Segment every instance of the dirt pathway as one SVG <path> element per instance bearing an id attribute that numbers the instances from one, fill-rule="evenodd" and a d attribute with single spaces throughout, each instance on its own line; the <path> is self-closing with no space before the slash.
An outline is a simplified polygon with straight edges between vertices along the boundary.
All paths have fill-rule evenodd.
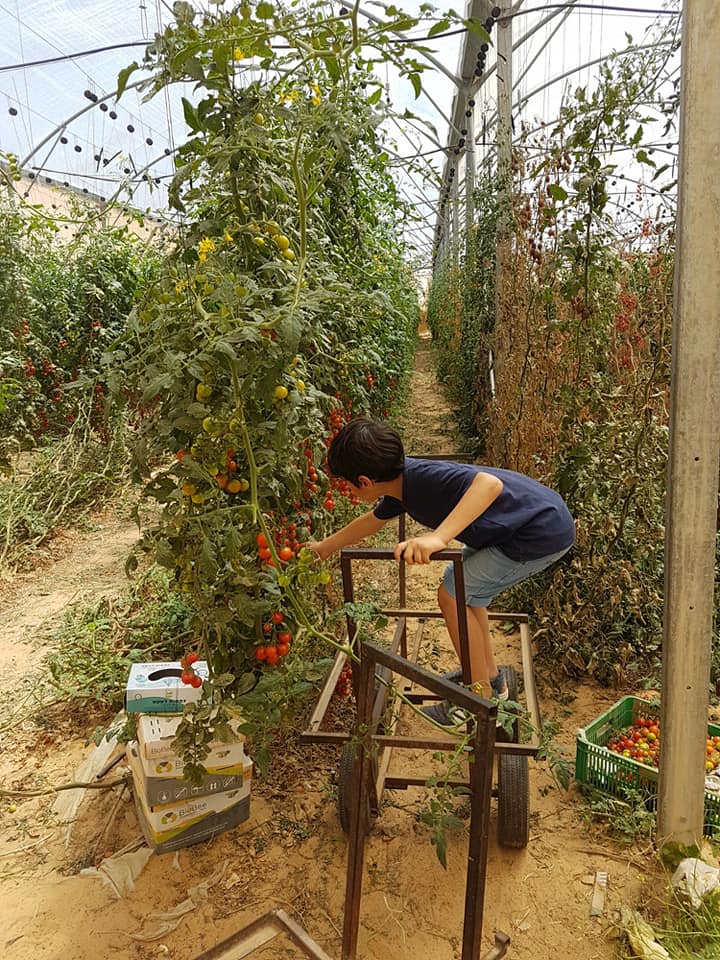
<path id="1" fill-rule="evenodd" d="M 0 583 L 0 661 L 4 665 L 0 676 L 0 698 L 34 673 L 45 655 L 47 638 L 70 606 L 81 601 L 89 602 L 102 596 L 121 591 L 126 585 L 123 572 L 128 553 L 138 537 L 138 525 L 105 513 L 94 518 L 92 533 L 82 535 L 71 531 L 60 532 L 53 539 L 53 553 L 57 559 L 34 571 L 17 575 L 11 583 Z"/>
<path id="2" fill-rule="evenodd" d="M 47 797 L 17 801 L 0 797 L 0 895 L 3 905 L 0 950 L 8 960 L 144 960 L 161 957 L 190 960 L 272 907 L 282 907 L 298 920 L 332 957 L 340 956 L 347 846 L 335 809 L 337 756 L 333 749 L 302 750 L 289 742 L 280 746 L 271 779 L 254 787 L 250 821 L 210 842 L 149 860 L 130 894 L 118 901 L 99 880 L 80 875 L 79 870 L 123 848 L 140 834 L 129 791 L 94 793 L 84 802 L 70 839 Z M 649 862 L 637 853 L 594 843 L 577 818 L 577 792 L 560 793 L 543 764 L 531 764 L 531 838 L 525 851 L 497 847 L 493 812 L 485 905 L 485 950 L 496 927 L 511 935 L 510 960 L 609 960 L 616 956 L 612 911 L 622 902 L 634 903 Z M 425 790 L 385 791 L 382 811 L 367 844 L 358 960 L 458 960 L 460 953 L 468 835 L 466 827 L 449 834 L 448 871 L 443 870 L 418 815 L 426 800 Z M 41 654 L 35 642 L 72 599 L 123 588 L 122 560 L 134 537 L 129 527 L 108 525 L 100 535 L 74 544 L 67 557 L 35 577 L 25 578 L 3 602 L 2 650 L 8 662 L 15 656 L 14 685 Z M 45 746 L 35 727 L 9 736 L 0 757 L 0 780 L 5 788 L 66 781 L 90 751 L 81 736 Z M 404 430 L 408 451 L 415 453 L 453 453 L 448 414 L 432 372 L 429 344 L 421 341 Z M 617 697 L 588 687 L 564 705 L 547 698 L 542 709 L 561 723 L 560 739 L 572 748 L 576 727 L 593 718 Z M 453 662 L 448 640 L 438 623 L 428 630 L 420 657 L 440 669 Z M 422 568 L 411 571 L 409 594 L 422 606 L 434 605 L 440 569 Z M 594 871 L 606 870 L 611 878 L 604 916 L 588 917 Z M 276 941 L 253 955 L 256 960 L 292 960 L 301 956 L 285 941 Z M 362 588 L 377 597 L 388 587 L 386 574 L 366 570 Z M 496 637 L 501 662 L 517 659 L 517 638 L 505 634 Z M 189 913 L 178 908 L 197 884 Z M 419 766 L 423 757 L 400 758 L 399 763 Z"/>

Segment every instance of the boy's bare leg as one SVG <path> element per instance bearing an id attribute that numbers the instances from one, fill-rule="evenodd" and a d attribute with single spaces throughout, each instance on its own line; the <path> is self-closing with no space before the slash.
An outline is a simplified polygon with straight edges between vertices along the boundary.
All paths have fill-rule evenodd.
<path id="1" fill-rule="evenodd" d="M 471 679 L 472 683 L 481 682 L 486 683 L 497 676 L 498 672 L 492 649 L 487 608 L 482 607 L 466 606 L 467 616 Z M 460 662 L 459 626 L 456 600 L 449 593 L 442 584 L 438 592 L 438 600 L 452 642 Z"/>

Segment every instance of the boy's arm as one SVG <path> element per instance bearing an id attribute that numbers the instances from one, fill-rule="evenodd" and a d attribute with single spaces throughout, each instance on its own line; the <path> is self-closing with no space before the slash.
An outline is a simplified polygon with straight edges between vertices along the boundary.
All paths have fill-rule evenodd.
<path id="1" fill-rule="evenodd" d="M 360 516 L 321 541 L 306 544 L 319 555 L 321 559 L 325 559 L 343 547 L 353 545 L 377 532 L 390 521 L 377 518 L 371 510 Z"/>
<path id="2" fill-rule="evenodd" d="M 503 489 L 502 481 L 497 477 L 480 471 L 476 475 L 467 491 L 444 520 L 432 533 L 400 542 L 395 549 L 395 559 L 399 561 L 402 557 L 406 563 L 428 563 L 432 553 L 444 549 L 451 540 L 481 515 L 494 501 Z"/>

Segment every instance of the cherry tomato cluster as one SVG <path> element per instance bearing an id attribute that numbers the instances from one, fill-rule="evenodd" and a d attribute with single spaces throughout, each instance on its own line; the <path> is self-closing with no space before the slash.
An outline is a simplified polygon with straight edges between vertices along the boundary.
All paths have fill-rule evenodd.
<path id="1" fill-rule="evenodd" d="M 365 372 L 365 378 L 368 388 L 372 390 L 375 386 L 376 381 L 369 370 Z"/>
<path id="2" fill-rule="evenodd" d="M 306 497 L 310 497 L 317 492 L 319 488 L 318 483 L 319 479 L 319 475 L 313 463 L 313 453 L 310 445 L 307 441 L 304 448 L 304 455 L 306 460 L 307 470 L 307 479 L 304 490 Z"/>
<path id="3" fill-rule="evenodd" d="M 226 449 L 224 469 L 217 473 L 215 478 L 219 488 L 233 494 L 247 491 L 250 485 L 247 479 L 234 476 L 238 469 L 235 457 L 235 450 L 231 448 Z"/>
<path id="4" fill-rule="evenodd" d="M 349 412 L 347 414 L 341 407 L 337 406 L 331 411 L 328 417 L 328 425 L 330 429 L 330 435 L 325 442 L 327 447 L 334 437 L 342 428 L 346 422 L 350 419 Z M 349 404 L 350 409 L 353 405 Z"/>
<path id="5" fill-rule="evenodd" d="M 261 532 L 256 535 L 256 544 L 258 548 L 258 556 L 261 562 L 268 566 L 275 566 L 266 536 Z M 286 563 L 294 558 L 296 551 L 300 549 L 300 545 L 297 541 L 293 541 L 298 545 L 294 548 L 289 542 L 277 548 L 277 554 L 280 561 Z"/>
<path id="6" fill-rule="evenodd" d="M 656 718 L 640 716 L 634 724 L 616 733 L 607 743 L 607 748 L 613 752 L 625 757 L 631 758 L 651 767 L 657 768 L 661 745 L 659 724 Z M 720 763 L 720 736 L 707 736 L 706 741 L 706 756 L 705 767 L 706 771 L 714 770 Z"/>
<path id="7" fill-rule="evenodd" d="M 270 642 L 256 646 L 255 651 L 255 660 L 272 666 L 288 654 L 292 640 L 292 634 L 284 620 L 284 614 L 280 611 L 275 611 L 270 614 L 270 619 L 263 624 L 263 631 Z"/>
<path id="8" fill-rule="evenodd" d="M 341 672 L 336 685 L 336 691 L 340 696 L 347 697 L 351 694 L 352 666 L 349 664 L 345 664 Z"/>
<path id="9" fill-rule="evenodd" d="M 199 658 L 198 654 L 194 652 L 190 652 L 182 657 L 180 661 L 182 671 L 180 680 L 184 684 L 189 685 L 195 688 L 199 688 L 203 682 L 201 677 L 193 670 L 193 664 L 197 662 Z"/>
<path id="10" fill-rule="evenodd" d="M 634 724 L 616 733 L 607 743 L 607 748 L 617 754 L 637 760 L 650 766 L 657 766 L 660 746 L 659 726 L 656 719 L 645 717 L 639 717 Z"/>
<path id="11" fill-rule="evenodd" d="M 284 552 L 289 549 L 293 556 L 297 553 L 301 546 L 298 536 L 298 526 L 296 522 L 290 521 L 284 516 L 273 534 L 278 554 L 281 559 L 292 559 Z"/>

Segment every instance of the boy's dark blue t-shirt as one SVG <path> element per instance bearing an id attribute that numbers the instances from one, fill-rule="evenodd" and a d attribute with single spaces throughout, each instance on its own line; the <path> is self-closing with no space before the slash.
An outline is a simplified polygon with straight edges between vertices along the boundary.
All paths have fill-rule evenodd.
<path id="1" fill-rule="evenodd" d="M 560 551 L 574 544 L 575 532 L 573 519 L 560 495 L 529 477 L 513 471 L 451 461 L 429 460 L 407 457 L 404 464 L 402 501 L 387 496 L 380 499 L 372 511 L 378 519 L 387 520 L 406 512 L 416 521 L 431 529 L 436 529 L 454 508 L 467 490 L 479 471 L 498 477 L 504 483 L 501 493 L 482 515 L 457 535 L 456 539 L 476 550 L 494 545 L 513 560 L 524 561 L 546 556 Z"/>

